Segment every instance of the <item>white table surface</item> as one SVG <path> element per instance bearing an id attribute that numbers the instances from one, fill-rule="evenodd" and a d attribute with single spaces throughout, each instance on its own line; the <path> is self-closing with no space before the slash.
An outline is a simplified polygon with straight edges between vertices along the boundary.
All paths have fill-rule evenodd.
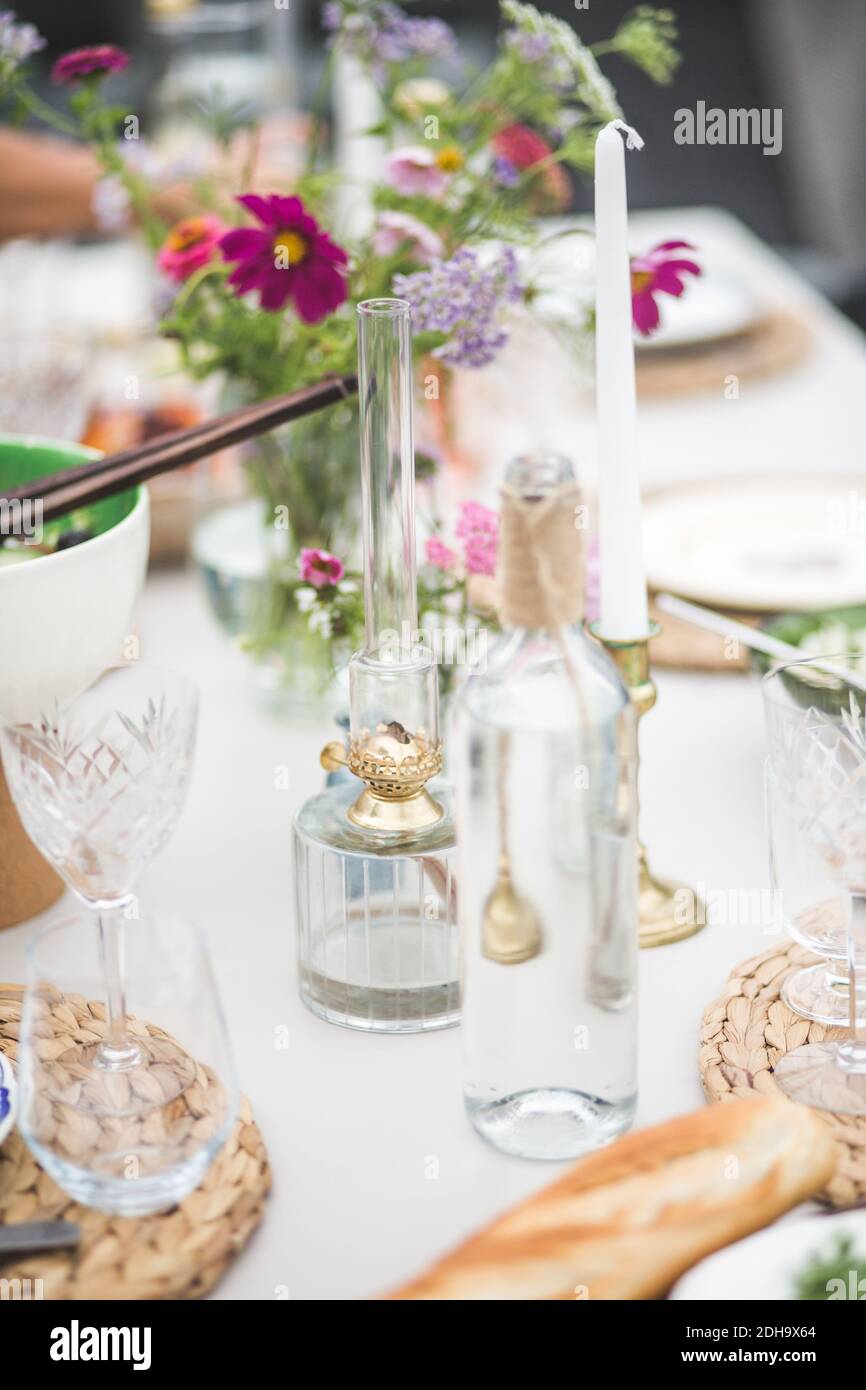
<path id="1" fill-rule="evenodd" d="M 423 1037 L 370 1037 L 325 1025 L 302 1009 L 295 986 L 290 822 L 298 804 L 322 784 L 316 753 L 333 731 L 326 723 L 304 728 L 261 706 L 239 655 L 228 647 L 212 620 L 194 574 L 156 573 L 148 581 L 139 612 L 142 658 L 184 669 L 203 691 L 200 743 L 189 803 L 174 839 L 148 873 L 142 895 L 144 910 L 170 909 L 196 919 L 207 931 L 239 1068 L 270 1154 L 274 1187 L 263 1224 L 214 1295 L 231 1299 L 338 1299 L 370 1296 L 407 1277 L 496 1212 L 549 1181 L 560 1167 L 507 1158 L 487 1149 L 468 1124 L 462 1109 L 459 1030 Z M 816 353 L 802 369 L 744 390 L 738 403 L 708 396 L 642 407 L 645 479 L 767 467 L 824 465 L 862 470 L 859 438 L 866 384 L 866 354 L 861 337 L 740 227 L 721 213 L 654 214 L 660 227 L 706 243 L 709 236 L 777 298 L 808 313 L 816 332 Z M 767 888 L 762 782 L 764 740 L 757 680 L 737 675 L 701 676 L 659 672 L 659 705 L 644 723 L 642 743 L 642 828 L 654 867 L 709 891 Z M 772 924 L 711 925 L 688 942 L 641 953 L 640 1095 L 638 1127 L 702 1105 L 697 1068 L 697 1038 L 701 1015 L 735 963 L 773 944 Z M 0 978 L 22 978 L 30 924 L 0 934 Z M 291 790 L 276 790 L 275 773 L 289 767 Z M 274 1039 L 287 1026 L 290 1046 L 280 1050 Z"/>
<path id="2" fill-rule="evenodd" d="M 497 1211 L 550 1180 L 559 1167 L 500 1156 L 478 1139 L 462 1112 L 459 1029 L 422 1037 L 370 1037 L 320 1023 L 300 1005 L 295 983 L 290 825 L 296 806 L 322 784 L 315 753 L 333 732 L 326 724 L 301 728 L 261 708 L 238 655 L 226 648 L 192 576 L 158 574 L 150 579 L 141 608 L 142 659 L 182 668 L 199 682 L 203 694 L 200 738 L 190 799 L 174 840 L 148 871 L 142 893 L 143 913 L 167 909 L 198 921 L 207 933 L 244 1089 L 251 1098 L 273 1168 L 273 1192 L 262 1227 L 219 1287 L 216 1297 L 270 1300 L 282 1286 L 294 1298 L 343 1298 L 370 1295 L 404 1278 Z M 762 805 L 763 734 L 757 681 L 735 676 L 704 677 L 659 673 L 660 704 L 643 726 L 643 829 L 655 866 L 708 888 L 762 888 L 767 882 Z M 760 927 L 709 927 L 690 941 L 640 954 L 640 1126 L 701 1105 L 696 1059 L 697 1032 L 703 1007 L 719 991 L 732 964 L 773 943 Z M 0 978 L 23 978 L 25 945 L 33 924 L 0 933 Z M 275 771 L 289 766 L 291 790 L 275 790 Z M 290 1047 L 279 1051 L 274 1038 L 287 1025 Z M 438 1178 L 428 1178 L 430 1157 L 438 1159 Z"/>

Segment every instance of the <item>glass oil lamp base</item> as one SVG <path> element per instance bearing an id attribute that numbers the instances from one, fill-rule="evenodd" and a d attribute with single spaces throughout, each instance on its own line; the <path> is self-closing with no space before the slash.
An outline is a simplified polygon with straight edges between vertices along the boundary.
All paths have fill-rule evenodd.
<path id="1" fill-rule="evenodd" d="M 358 782 L 353 779 L 330 788 L 303 805 L 294 822 L 294 850 L 298 935 L 299 988 L 303 1003 L 317 1016 L 337 1025 L 373 1032 L 408 1033 L 431 1031 L 455 1025 L 459 1020 L 458 955 L 454 835 L 448 788 L 434 785 L 437 818 L 432 825 L 380 831 L 354 822 L 349 813 L 359 800 Z"/>
<path id="2" fill-rule="evenodd" d="M 442 819 L 443 809 L 424 787 L 406 800 L 379 796 L 370 787 L 366 787 L 347 812 L 349 819 L 357 826 L 382 833 L 395 834 L 420 831 L 438 823 Z"/>

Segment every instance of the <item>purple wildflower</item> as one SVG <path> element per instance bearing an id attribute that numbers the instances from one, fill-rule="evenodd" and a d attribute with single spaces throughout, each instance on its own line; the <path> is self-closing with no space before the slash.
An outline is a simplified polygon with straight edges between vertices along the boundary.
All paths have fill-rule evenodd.
<path id="1" fill-rule="evenodd" d="M 463 247 L 448 261 L 436 260 L 428 270 L 394 277 L 393 292 L 412 305 L 415 330 L 442 334 L 447 340 L 433 353 L 450 366 L 482 367 L 492 361 L 509 338 L 500 321 L 502 307 L 521 298 L 524 290 L 519 281 L 516 256 L 512 247 L 504 247 L 495 261 L 483 265 L 475 252 Z"/>
<path id="2" fill-rule="evenodd" d="M 494 181 L 502 187 L 510 189 L 515 187 L 520 182 L 521 174 L 513 162 L 504 156 L 498 156 L 493 160 L 492 169 Z"/>
<path id="3" fill-rule="evenodd" d="M 131 216 L 131 198 L 121 179 L 115 175 L 103 175 L 95 184 L 91 200 L 91 207 L 96 224 L 100 230 L 111 233 L 123 230 L 128 227 Z"/>
<path id="4" fill-rule="evenodd" d="M 421 56 L 431 58 L 448 56 L 453 52 L 455 41 L 453 32 L 445 22 L 437 18 L 414 18 L 404 17 L 403 22 L 404 40 L 410 50 L 409 56 Z"/>
<path id="5" fill-rule="evenodd" d="M 550 38 L 545 33 L 536 33 L 515 28 L 506 31 L 505 42 L 511 48 L 526 62 L 533 63 L 540 61 L 549 55 L 551 48 Z"/>
<path id="6" fill-rule="evenodd" d="M 14 11 L 2 11 L 0 15 L 0 63 L 12 70 L 44 47 L 46 42 L 31 23 L 18 23 Z"/>
<path id="7" fill-rule="evenodd" d="M 549 33 L 528 29 L 514 28 L 506 31 L 504 37 L 505 45 L 515 53 L 519 59 L 529 65 L 544 63 L 544 82 L 552 90 L 565 93 L 572 91 L 575 85 L 574 65 Z"/>
<path id="8" fill-rule="evenodd" d="M 452 57 L 456 51 L 456 42 L 452 29 L 444 22 L 435 18 L 416 18 L 406 15 L 402 9 L 388 0 L 372 0 L 363 10 L 351 8 L 344 0 L 329 0 L 323 10 L 323 26 L 333 35 L 332 42 L 339 40 L 345 50 L 380 71 L 389 64 L 398 64 L 417 57 L 429 58 Z"/>

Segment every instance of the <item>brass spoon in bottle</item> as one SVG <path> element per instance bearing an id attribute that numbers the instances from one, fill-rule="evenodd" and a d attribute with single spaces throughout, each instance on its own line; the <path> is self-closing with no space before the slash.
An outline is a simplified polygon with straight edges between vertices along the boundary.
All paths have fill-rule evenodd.
<path id="1" fill-rule="evenodd" d="M 482 947 L 484 956 L 500 964 L 516 964 L 531 959 L 540 952 L 542 943 L 541 926 L 535 909 L 516 889 L 513 881 L 508 843 L 507 782 L 509 735 L 503 731 L 500 735 L 499 798 L 500 838 L 500 854 L 497 880 L 484 905 L 482 925 Z"/>

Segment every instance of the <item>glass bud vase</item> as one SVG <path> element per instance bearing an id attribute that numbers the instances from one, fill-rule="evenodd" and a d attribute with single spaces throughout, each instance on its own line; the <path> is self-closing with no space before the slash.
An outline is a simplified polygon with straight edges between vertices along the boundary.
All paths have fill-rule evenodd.
<path id="1" fill-rule="evenodd" d="M 485 670 L 470 675 L 457 700 L 451 745 L 456 791 L 465 1106 L 476 1129 L 490 1144 L 513 1155 L 554 1159 L 572 1158 L 607 1142 L 631 1125 L 636 1103 L 636 754 L 634 713 L 627 693 L 609 656 L 583 630 L 580 532 L 576 529 L 578 491 L 567 462 L 546 454 L 512 463 L 503 493 L 500 571 L 503 633 L 488 654 Z"/>

